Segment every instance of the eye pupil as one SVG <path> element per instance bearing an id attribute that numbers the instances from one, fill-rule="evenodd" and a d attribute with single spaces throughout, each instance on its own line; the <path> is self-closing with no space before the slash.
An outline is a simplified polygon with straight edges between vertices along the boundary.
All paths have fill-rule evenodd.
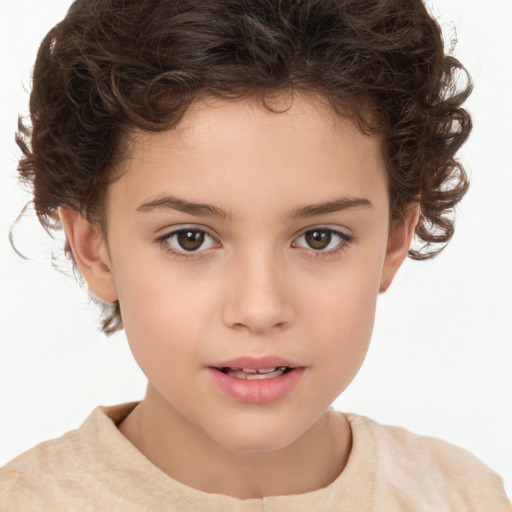
<path id="1" fill-rule="evenodd" d="M 187 251 L 191 251 L 199 249 L 204 242 L 205 233 L 197 230 L 183 230 L 178 232 L 177 239 L 178 242 L 181 247 L 182 248 Z"/>
<path id="2" fill-rule="evenodd" d="M 305 233 L 305 238 L 308 244 L 314 249 L 323 249 L 327 247 L 331 241 L 332 236 L 330 231 L 326 230 L 313 230 Z"/>

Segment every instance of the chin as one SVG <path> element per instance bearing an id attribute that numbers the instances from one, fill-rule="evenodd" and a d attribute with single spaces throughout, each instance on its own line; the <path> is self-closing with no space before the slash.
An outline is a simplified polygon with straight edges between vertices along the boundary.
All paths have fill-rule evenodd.
<path id="1" fill-rule="evenodd" d="M 291 429 L 289 423 L 274 421 L 266 422 L 260 418 L 259 421 L 254 421 L 249 424 L 241 421 L 239 422 L 233 419 L 228 425 L 220 425 L 216 433 L 210 432 L 210 438 L 220 445 L 227 449 L 238 452 L 247 453 L 260 453 L 276 451 L 283 449 L 291 445 L 301 436 L 301 432 Z"/>

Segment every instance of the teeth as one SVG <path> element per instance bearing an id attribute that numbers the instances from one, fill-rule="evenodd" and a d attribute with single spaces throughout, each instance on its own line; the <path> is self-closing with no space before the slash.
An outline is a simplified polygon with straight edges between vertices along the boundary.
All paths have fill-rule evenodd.
<path id="1" fill-rule="evenodd" d="M 247 380 L 260 380 L 272 378 L 280 376 L 284 374 L 289 368 L 285 366 L 281 367 L 277 367 L 265 369 L 254 369 L 232 368 L 222 368 L 222 372 L 234 377 Z"/>

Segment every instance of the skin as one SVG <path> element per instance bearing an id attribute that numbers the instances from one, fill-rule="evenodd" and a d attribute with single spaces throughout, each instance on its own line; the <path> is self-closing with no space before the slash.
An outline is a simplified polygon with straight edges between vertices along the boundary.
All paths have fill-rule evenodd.
<path id="1" fill-rule="evenodd" d="M 386 173 L 379 140 L 362 134 L 348 120 L 339 117 L 317 97 L 296 96 L 291 107 L 283 113 L 271 113 L 255 101 L 197 101 L 176 128 L 162 133 L 135 133 L 119 179 L 110 186 L 107 201 L 107 236 L 73 210 L 61 209 L 60 214 L 76 261 L 92 292 L 105 301 L 119 300 L 126 334 L 135 358 L 148 378 L 147 396 L 118 428 L 147 458 L 172 477 L 197 489 L 243 498 L 302 493 L 327 486 L 343 471 L 351 450 L 351 430 L 344 416 L 328 408 L 335 398 L 347 387 L 361 366 L 370 342 L 378 293 L 386 290 L 407 253 L 418 215 L 417 208 L 409 208 L 403 221 L 390 227 Z M 213 384 L 207 365 L 241 356 L 259 356 L 271 354 L 297 362 L 305 369 L 297 385 L 281 399 L 267 404 L 246 404 L 227 397 Z M 154 205 L 168 195 L 184 200 L 210 204 L 224 211 L 224 217 L 188 213 Z M 195 253 L 183 251 L 175 238 L 164 240 L 164 235 L 183 227 L 207 230 L 211 235 Z M 341 198 L 359 199 L 369 202 L 326 213 L 297 217 L 291 211 Z M 338 230 L 344 237 L 333 236 L 327 249 L 309 246 L 303 232 L 317 228 Z M 170 246 L 186 255 L 178 256 L 168 251 Z"/>

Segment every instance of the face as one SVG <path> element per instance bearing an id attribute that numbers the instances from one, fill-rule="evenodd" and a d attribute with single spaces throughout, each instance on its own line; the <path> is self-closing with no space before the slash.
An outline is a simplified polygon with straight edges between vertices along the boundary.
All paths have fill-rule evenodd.
<path id="1" fill-rule="evenodd" d="M 105 244 L 113 294 L 107 300 L 119 299 L 126 334 L 136 360 L 145 373 L 162 414 L 168 414 L 220 446 L 243 451 L 269 451 L 290 445 L 317 423 L 335 398 L 345 389 L 360 368 L 369 344 L 378 294 L 398 266 L 389 238 L 389 205 L 385 169 L 379 141 L 362 134 L 347 120 L 338 117 L 318 100 L 297 96 L 291 108 L 283 113 L 271 113 L 252 101 L 195 103 L 178 127 L 163 133 L 134 135 L 130 154 L 120 178 L 110 187 L 108 199 L 108 236 Z M 98 285 L 97 295 L 106 295 Z M 242 374 L 237 368 L 252 370 Z"/>

